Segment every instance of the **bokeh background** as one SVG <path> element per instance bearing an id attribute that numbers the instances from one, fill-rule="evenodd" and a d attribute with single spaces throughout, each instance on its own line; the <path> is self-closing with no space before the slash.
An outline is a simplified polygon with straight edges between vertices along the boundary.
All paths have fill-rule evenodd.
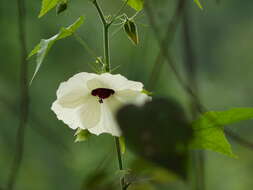
<path id="1" fill-rule="evenodd" d="M 87 142 L 79 143 L 74 143 L 74 132 L 57 119 L 50 109 L 52 103 L 56 97 L 56 91 L 60 83 L 75 74 L 82 71 L 93 72 L 89 65 L 95 61 L 87 52 L 73 37 L 57 42 L 46 58 L 37 76 L 30 87 L 30 107 L 29 124 L 26 131 L 24 156 L 15 189 L 23 190 L 86 189 L 84 184 L 95 174 L 102 170 L 106 170 L 106 175 L 112 178 L 116 177 L 117 163 L 113 139 L 110 135 L 93 136 Z M 201 11 L 192 1 L 188 3 L 190 18 L 188 19 L 190 27 L 194 53 L 196 57 L 197 77 L 200 98 L 203 104 L 210 109 L 219 110 L 235 107 L 251 107 L 253 103 L 252 73 L 253 69 L 253 21 L 253 0 L 225 0 L 215 1 L 207 0 L 202 2 L 205 10 Z M 16 3 L 5 0 L 0 0 L 0 7 L 0 56 L 1 60 L 0 79 L 0 187 L 4 187 L 9 175 L 15 149 L 15 137 L 18 125 L 19 111 L 19 98 L 20 46 L 18 38 L 17 11 Z M 26 1 L 27 21 L 27 44 L 29 52 L 38 43 L 41 38 L 48 38 L 57 33 L 60 27 L 71 25 L 81 14 L 86 17 L 85 23 L 77 32 L 100 57 L 103 53 L 102 47 L 102 28 L 95 9 L 90 2 L 78 0 L 69 2 L 68 11 L 58 16 L 52 11 L 41 19 L 37 17 L 41 6 L 40 1 Z M 113 67 L 120 66 L 114 73 L 120 73 L 132 80 L 142 81 L 147 87 L 159 49 L 152 30 L 144 13 L 140 13 L 136 18 L 141 43 L 136 47 L 129 41 L 122 30 L 111 37 L 111 51 Z M 206 152 L 206 182 L 208 190 L 251 190 L 253 185 L 253 151 L 230 140 L 233 146 L 234 151 L 240 158 L 234 159 L 212 152 Z M 176 98 L 184 107 L 189 107 L 189 98 L 180 86 L 168 66 L 164 64 L 153 92 L 157 95 Z M 155 9 L 160 19 L 160 31 L 166 30 L 165 25 L 170 19 L 176 4 L 176 0 L 156 0 Z M 185 75 L 183 64 L 184 57 L 181 24 L 178 28 L 172 48 L 173 55 L 181 74 Z M 252 141 L 253 123 L 249 121 L 229 127 L 244 138 Z M 179 190 L 189 189 L 188 185 L 183 184 L 180 180 L 173 181 L 164 179 L 160 176 L 163 185 L 153 187 L 145 186 L 141 189 L 166 189 L 170 186 Z M 118 0 L 100 1 L 106 14 L 114 13 L 122 2 Z M 124 159 L 128 166 L 133 165 L 134 155 L 128 149 Z M 29 77 L 30 79 L 35 68 L 35 59 L 30 59 L 29 64 Z M 127 8 L 126 13 L 130 16 L 135 13 L 131 8 Z M 117 31 L 119 26 L 114 26 L 111 31 Z M 95 177 L 97 183 L 100 181 Z"/>

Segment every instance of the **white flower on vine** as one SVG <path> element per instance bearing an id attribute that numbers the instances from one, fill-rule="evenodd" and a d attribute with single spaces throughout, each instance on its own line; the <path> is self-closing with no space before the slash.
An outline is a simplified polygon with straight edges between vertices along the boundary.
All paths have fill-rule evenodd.
<path id="1" fill-rule="evenodd" d="M 109 73 L 97 74 L 83 72 L 75 75 L 65 82 L 61 83 L 57 91 L 57 100 L 53 103 L 51 108 L 56 114 L 58 119 L 61 120 L 71 128 L 74 129 L 80 128 L 85 129 L 94 134 L 98 135 L 102 133 L 108 133 L 114 136 L 120 136 L 121 132 L 117 124 L 115 117 L 116 112 L 121 106 L 129 103 L 139 105 L 141 105 L 150 99 L 150 97 L 143 93 L 143 84 L 139 82 L 131 81 L 119 74 L 115 75 Z"/>

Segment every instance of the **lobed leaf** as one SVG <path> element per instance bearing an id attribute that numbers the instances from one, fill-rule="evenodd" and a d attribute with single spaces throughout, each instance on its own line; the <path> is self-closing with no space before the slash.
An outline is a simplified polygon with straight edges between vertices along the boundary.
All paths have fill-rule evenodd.
<path id="1" fill-rule="evenodd" d="M 194 121 L 192 125 L 194 132 L 194 138 L 190 146 L 191 148 L 196 149 L 205 149 L 210 150 L 224 154 L 231 157 L 237 157 L 232 151 L 231 146 L 227 140 L 223 130 L 224 126 L 235 123 L 245 120 L 253 119 L 253 108 L 234 108 L 229 110 L 223 111 L 213 111 L 207 112 L 200 116 L 200 118 Z"/>
<path id="2" fill-rule="evenodd" d="M 34 55 L 37 54 L 36 67 L 35 71 L 31 80 L 31 83 L 39 70 L 44 59 L 47 54 L 52 46 L 53 46 L 55 42 L 59 40 L 70 36 L 73 35 L 76 30 L 82 25 L 84 21 L 84 17 L 79 17 L 73 24 L 66 28 L 61 28 L 61 31 L 60 29 L 59 33 L 48 39 L 42 39 L 39 44 L 37 44 L 33 50 L 31 52 L 28 57 L 28 59 Z"/>

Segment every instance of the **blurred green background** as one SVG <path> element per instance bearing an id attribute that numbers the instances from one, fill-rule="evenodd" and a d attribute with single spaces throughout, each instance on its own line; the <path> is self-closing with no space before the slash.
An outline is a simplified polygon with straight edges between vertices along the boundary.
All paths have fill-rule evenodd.
<path id="1" fill-rule="evenodd" d="M 24 157 L 16 185 L 16 189 L 22 190 L 81 189 L 82 184 L 88 180 L 91 175 L 105 168 L 111 178 L 116 177 L 117 163 L 113 139 L 110 135 L 105 135 L 94 137 L 83 143 L 74 143 L 73 131 L 56 119 L 55 115 L 50 109 L 52 103 L 56 97 L 56 91 L 60 83 L 75 74 L 82 71 L 93 72 L 89 66 L 94 60 L 74 38 L 69 38 L 57 42 L 46 58 L 30 89 L 30 108 L 29 125 L 26 132 Z M 189 19 L 197 67 L 197 80 L 202 103 L 210 109 L 220 110 L 235 107 L 251 107 L 253 103 L 252 73 L 253 69 L 253 21 L 253 0 L 222 0 L 218 3 L 210 0 L 205 0 L 203 4 L 205 8 L 202 12 L 193 2 L 188 3 L 191 18 Z M 18 38 L 17 15 L 16 1 L 0 0 L 0 7 L 0 56 L 1 60 L 0 77 L 0 187 L 5 186 L 10 170 L 15 148 L 15 136 L 18 125 L 19 109 L 19 94 L 20 46 Z M 41 1 L 26 1 L 27 21 L 27 42 L 28 50 L 31 51 L 41 38 L 48 38 L 56 34 L 61 26 L 67 26 L 71 24 L 81 15 L 87 17 L 84 24 L 77 32 L 100 57 L 103 53 L 102 44 L 102 28 L 95 9 L 90 2 L 78 0 L 80 1 L 70 1 L 68 11 L 58 16 L 52 11 L 41 19 L 37 18 L 41 5 Z M 128 79 L 141 81 L 147 86 L 154 63 L 159 50 L 155 37 L 144 13 L 140 13 L 136 20 L 138 26 L 140 38 L 140 46 L 134 46 L 122 31 L 111 37 L 111 54 L 113 67 L 120 66 L 114 73 L 124 74 Z M 237 160 L 212 152 L 207 152 L 206 161 L 206 181 L 208 190 L 251 190 L 253 186 L 253 152 L 231 141 L 234 151 L 239 156 Z M 159 80 L 153 91 L 157 95 L 174 97 L 186 107 L 189 105 L 189 98 L 180 86 L 168 66 L 164 64 Z M 163 31 L 173 12 L 176 0 L 156 0 L 155 9 L 160 19 L 160 30 Z M 181 26 L 179 26 L 172 49 L 173 55 L 177 61 L 177 67 L 184 76 L 185 70 L 182 64 L 184 57 Z M 252 122 L 245 122 L 231 127 L 232 130 L 248 140 L 252 140 Z M 114 13 L 121 4 L 121 0 L 101 0 L 101 4 L 106 14 Z M 164 184 L 154 189 L 166 189 L 170 186 L 174 189 L 190 189 L 179 180 L 169 183 L 165 180 Z M 29 77 L 30 79 L 35 68 L 35 58 L 29 61 Z M 134 157 L 128 149 L 124 160 L 130 166 Z M 130 16 L 134 14 L 133 9 L 127 8 L 126 12 Z M 119 26 L 114 26 L 111 31 L 116 31 Z"/>

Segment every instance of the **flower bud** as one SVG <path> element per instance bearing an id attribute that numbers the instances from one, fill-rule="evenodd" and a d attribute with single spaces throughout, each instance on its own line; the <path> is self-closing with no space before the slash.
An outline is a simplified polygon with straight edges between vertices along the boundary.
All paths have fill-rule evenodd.
<path id="1" fill-rule="evenodd" d="M 138 35 L 137 27 L 133 20 L 131 20 L 127 19 L 124 24 L 124 29 L 129 39 L 136 45 L 138 45 L 139 42 Z"/>

